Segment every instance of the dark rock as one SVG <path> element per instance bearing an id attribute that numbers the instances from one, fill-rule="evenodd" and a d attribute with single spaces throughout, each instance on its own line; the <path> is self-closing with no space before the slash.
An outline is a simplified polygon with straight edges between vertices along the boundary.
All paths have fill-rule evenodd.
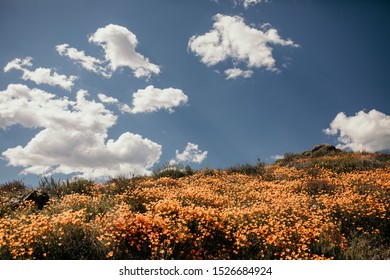
<path id="1" fill-rule="evenodd" d="M 25 194 L 24 194 L 16 198 L 12 198 L 8 203 L 8 204 L 12 209 L 16 209 L 19 205 L 25 201 L 30 200 L 35 202 L 36 207 L 40 210 L 42 210 L 44 206 L 48 202 L 50 198 L 48 194 L 47 193 L 40 190 L 35 190 Z"/>
<path id="2" fill-rule="evenodd" d="M 49 195 L 45 192 L 38 190 L 40 191 L 33 191 L 28 194 L 25 199 L 26 200 L 30 200 L 34 201 L 38 209 L 42 210 L 44 206 L 49 200 Z"/>

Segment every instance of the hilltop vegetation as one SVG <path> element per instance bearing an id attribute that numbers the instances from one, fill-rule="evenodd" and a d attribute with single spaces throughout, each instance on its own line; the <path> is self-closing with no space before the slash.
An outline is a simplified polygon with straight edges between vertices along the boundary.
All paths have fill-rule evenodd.
<path id="1" fill-rule="evenodd" d="M 84 180 L 60 182 L 45 178 L 37 189 L 50 195 L 50 200 L 40 211 L 32 201 L 25 200 L 15 208 L 9 207 L 11 199 L 29 191 L 21 181 L 15 181 L 0 185 L 0 259 L 390 259 L 390 154 L 381 154 L 344 152 L 322 144 L 307 152 L 296 154 L 289 153 L 272 165 L 262 163 L 237 165 L 225 170 L 194 170 L 176 167 L 164 168 L 149 177 L 113 178 L 105 184 Z"/>

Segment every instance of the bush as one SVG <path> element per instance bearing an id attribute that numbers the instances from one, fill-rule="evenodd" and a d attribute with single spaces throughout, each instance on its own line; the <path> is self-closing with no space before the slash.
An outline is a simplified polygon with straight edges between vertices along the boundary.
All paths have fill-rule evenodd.
<path id="1" fill-rule="evenodd" d="M 184 167 L 181 165 L 173 164 L 175 165 L 167 164 L 167 165 L 163 165 L 162 167 L 156 169 L 153 173 L 153 177 L 157 179 L 160 178 L 164 177 L 168 177 L 174 179 L 193 175 L 195 173 L 194 172 L 188 164 Z"/>
<path id="2" fill-rule="evenodd" d="M 27 187 L 22 181 L 18 180 L 14 180 L 9 182 L 1 184 L 0 185 L 0 192 L 17 193 L 21 193 L 25 191 L 26 191 Z"/>
<path id="3" fill-rule="evenodd" d="M 226 170 L 228 174 L 232 174 L 237 173 L 249 175 L 264 175 L 265 171 L 265 163 L 260 161 L 258 158 L 258 161 L 256 165 L 248 164 L 250 163 L 242 164 L 238 164 L 234 166 L 229 168 Z"/>
<path id="4" fill-rule="evenodd" d="M 75 193 L 84 194 L 88 194 L 88 195 L 92 193 L 92 188 L 95 184 L 95 181 L 78 178 L 75 178 L 71 180 L 61 181 L 55 181 L 53 177 L 47 178 L 49 177 L 45 177 L 40 180 L 39 185 L 39 189 L 40 189 L 46 192 L 51 196 L 61 197 L 65 195 Z"/>
<path id="5" fill-rule="evenodd" d="M 129 178 L 125 177 L 127 176 L 119 176 L 117 177 L 111 178 L 103 188 L 102 190 L 103 192 L 112 194 L 112 195 L 125 193 L 124 192 L 128 189 L 134 187 L 137 181 L 137 177 Z"/>
<path id="6" fill-rule="evenodd" d="M 359 156 L 349 155 L 351 156 L 329 158 L 318 160 L 313 161 L 314 166 L 318 166 L 318 167 L 327 169 L 337 173 L 342 173 L 356 171 L 361 171 L 373 169 L 382 167 L 385 165 L 379 161 L 372 158 Z"/>
<path id="7" fill-rule="evenodd" d="M 202 175 L 207 176 L 213 176 L 215 174 L 214 170 L 211 169 L 207 167 L 205 168 L 200 171 L 202 174 Z"/>

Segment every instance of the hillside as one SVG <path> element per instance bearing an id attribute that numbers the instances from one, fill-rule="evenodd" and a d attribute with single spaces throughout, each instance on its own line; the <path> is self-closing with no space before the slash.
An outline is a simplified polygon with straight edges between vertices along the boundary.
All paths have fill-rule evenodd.
<path id="1" fill-rule="evenodd" d="M 40 206 L 21 194 L 32 193 L 22 182 L 14 181 L 0 186 L 0 259 L 390 259 L 390 154 L 356 153 L 344 152 L 327 145 L 319 145 L 309 151 L 297 154 L 287 153 L 284 158 L 271 165 L 260 163 L 238 165 L 225 170 L 204 170 L 194 171 L 190 169 L 166 168 L 149 177 L 114 178 L 105 184 L 82 180 L 61 183 L 48 179 L 42 181 L 35 194 L 46 194 L 50 199 Z"/>

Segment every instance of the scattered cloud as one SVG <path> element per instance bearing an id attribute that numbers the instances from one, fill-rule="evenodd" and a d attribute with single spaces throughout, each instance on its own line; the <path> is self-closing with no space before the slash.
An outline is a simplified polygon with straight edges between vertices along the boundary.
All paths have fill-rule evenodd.
<path id="1" fill-rule="evenodd" d="M 363 111 L 360 111 L 353 116 L 348 117 L 342 112 L 336 115 L 335 119 L 330 124 L 330 128 L 325 129 L 324 132 L 329 135 L 338 135 L 338 141 L 341 143 L 337 145 L 337 148 L 344 149 L 350 149 L 353 151 L 364 151 L 373 152 L 386 150 L 390 150 L 390 116 L 389 116 L 374 109 L 367 113 Z"/>
<path id="2" fill-rule="evenodd" d="M 24 147 L 19 146 L 8 149 L 1 154 L 11 166 L 24 167 L 23 174 L 31 173 L 41 175 L 48 175 L 56 173 L 70 174 L 75 173 L 83 177 L 92 178 L 98 178 L 108 176 L 116 176 L 130 173 L 139 174 L 148 174 L 152 165 L 158 161 L 161 155 L 161 146 L 137 134 L 126 132 L 120 135 L 116 140 L 108 138 L 108 129 L 115 125 L 117 117 L 102 104 L 86 99 L 87 92 L 83 90 L 78 91 L 76 100 L 72 101 L 67 98 L 58 98 L 53 94 L 35 88 L 31 89 L 24 85 L 18 84 L 9 84 L 6 90 L 0 92 L 0 127 L 4 129 L 10 126 L 18 124 L 28 128 L 43 128 Z"/>
<path id="3" fill-rule="evenodd" d="M 273 155 L 272 154 L 271 159 L 275 160 L 279 160 L 284 158 L 284 155 Z"/>
<path id="4" fill-rule="evenodd" d="M 261 3 L 266 3 L 269 1 L 267 0 L 241 0 L 239 1 L 243 3 L 243 5 L 246 9 L 250 7 L 249 6 L 255 5 Z"/>
<path id="5" fill-rule="evenodd" d="M 56 45 L 56 48 L 57 52 L 62 56 L 65 56 L 73 60 L 87 70 L 101 75 L 104 77 L 108 78 L 112 75 L 111 74 L 106 68 L 104 65 L 106 64 L 105 62 L 98 59 L 94 57 L 86 55 L 84 51 L 80 51 L 75 48 L 71 47 L 67 44 Z"/>
<path id="6" fill-rule="evenodd" d="M 19 70 L 23 72 L 22 79 L 25 80 L 29 80 L 34 82 L 39 85 L 40 84 L 47 84 L 53 86 L 60 86 L 66 90 L 70 90 L 74 84 L 74 81 L 78 78 L 75 76 L 71 76 L 61 75 L 51 69 L 39 67 L 34 70 L 29 69 L 34 65 L 31 63 L 32 59 L 31 57 L 27 57 L 23 59 L 16 58 L 7 64 L 4 68 L 4 72 L 7 72 L 13 69 Z"/>
<path id="7" fill-rule="evenodd" d="M 189 97 L 180 89 L 170 88 L 162 89 L 156 88 L 153 86 L 149 86 L 144 89 L 141 89 L 134 93 L 133 94 L 133 98 L 132 107 L 130 107 L 126 104 L 122 104 L 120 108 L 122 112 L 126 112 L 135 114 L 136 113 L 153 112 L 161 109 L 165 109 L 170 112 L 174 112 L 173 108 L 181 105 L 187 103 Z"/>
<path id="8" fill-rule="evenodd" d="M 97 31 L 89 37 L 89 41 L 100 45 L 104 50 L 106 59 L 109 63 L 109 68 L 113 71 L 120 67 L 128 67 L 133 70 L 134 77 L 144 77 L 148 78 L 153 74 L 160 74 L 160 67 L 150 62 L 148 58 L 139 53 L 135 50 L 138 44 L 138 41 L 136 35 L 123 26 L 110 24 L 102 28 L 97 29 Z"/>
<path id="9" fill-rule="evenodd" d="M 212 66 L 231 58 L 234 63 L 245 63 L 248 68 L 264 68 L 270 71 L 278 71 L 275 59 L 272 54 L 272 49 L 271 45 L 276 45 L 294 47 L 300 47 L 290 39 L 283 39 L 279 36 L 278 31 L 269 24 L 263 24 L 260 30 L 245 24 L 244 19 L 239 16 L 230 16 L 218 14 L 213 17 L 214 22 L 212 30 L 202 35 L 196 36 L 192 36 L 189 41 L 188 47 L 195 55 L 200 56 L 202 62 L 208 66 Z"/>
<path id="10" fill-rule="evenodd" d="M 116 104 L 119 103 L 119 100 L 113 97 L 106 96 L 105 94 L 101 93 L 100 94 L 99 92 L 98 97 L 102 103 L 112 104 Z"/>
<path id="11" fill-rule="evenodd" d="M 98 29 L 89 38 L 89 42 L 99 45 L 103 48 L 105 55 L 105 59 L 99 59 L 85 54 L 85 52 L 69 46 L 69 44 L 56 45 L 57 52 L 62 56 L 66 56 L 83 67 L 87 70 L 101 75 L 107 78 L 111 77 L 112 73 L 120 67 L 128 67 L 133 70 L 134 76 L 138 78 L 144 77 L 146 78 L 150 78 L 152 74 L 159 74 L 161 70 L 159 66 L 150 62 L 148 58 L 137 52 L 136 49 L 138 42 L 136 35 L 125 27 L 113 24 L 110 24 L 104 27 Z"/>
<path id="12" fill-rule="evenodd" d="M 269 1 L 267 0 L 232 0 L 235 6 L 242 4 L 246 9 L 250 7 L 249 6 L 255 5 L 261 3 L 266 3 Z M 217 0 L 211 0 L 212 2 L 219 3 L 219 1 Z"/>
<path id="13" fill-rule="evenodd" d="M 232 68 L 224 71 L 225 75 L 226 75 L 226 79 L 235 79 L 240 77 L 247 78 L 251 78 L 253 74 L 253 71 L 251 70 L 242 70 L 238 68 Z"/>
<path id="14" fill-rule="evenodd" d="M 184 151 L 181 153 L 177 150 L 176 151 L 176 158 L 171 160 L 170 163 L 172 165 L 182 162 L 187 162 L 196 163 L 200 164 L 205 159 L 206 159 L 208 152 L 206 151 L 202 152 L 199 148 L 198 145 L 188 142 L 186 147 Z"/>

